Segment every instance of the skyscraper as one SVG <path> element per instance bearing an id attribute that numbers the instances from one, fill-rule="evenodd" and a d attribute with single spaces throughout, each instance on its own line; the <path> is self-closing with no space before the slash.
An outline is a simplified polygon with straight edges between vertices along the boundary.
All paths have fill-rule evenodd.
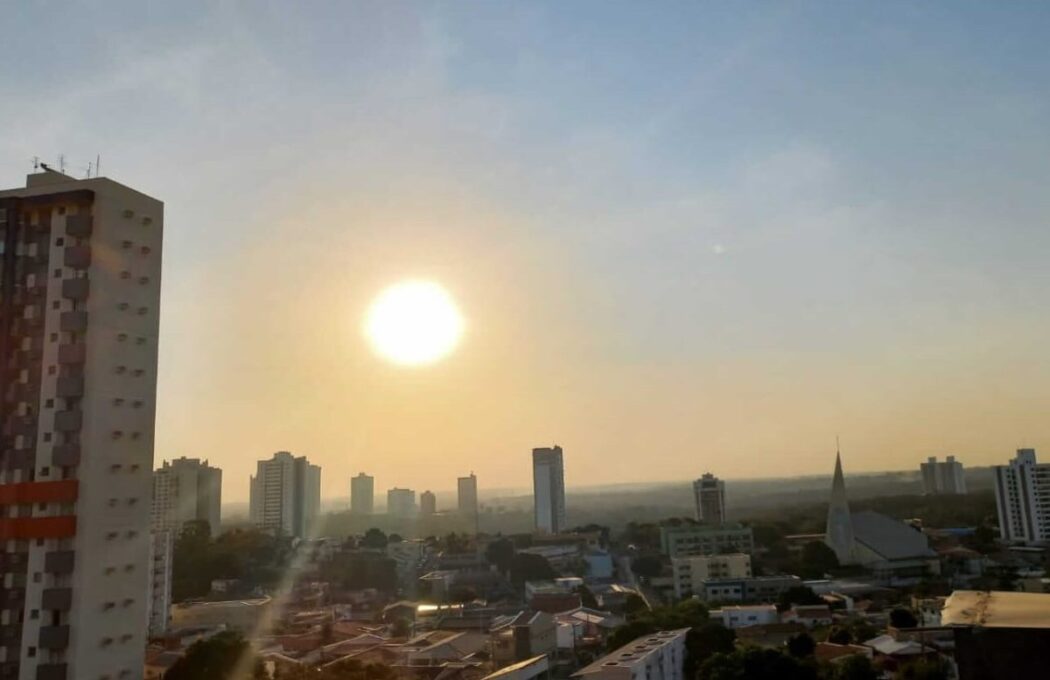
<path id="1" fill-rule="evenodd" d="M 536 448 L 532 450 L 534 485 L 534 506 L 535 528 L 539 531 L 550 533 L 559 533 L 565 529 L 566 516 L 564 478 L 563 453 L 561 446 L 555 446 L 551 448 Z"/>
<path id="2" fill-rule="evenodd" d="M 705 473 L 701 478 L 694 481 L 693 485 L 695 505 L 695 512 L 697 521 L 712 524 L 721 524 L 726 521 L 725 500 L 725 483 L 709 473 Z"/>
<path id="3" fill-rule="evenodd" d="M 416 495 L 414 490 L 394 487 L 387 492 L 387 514 L 392 517 L 397 517 L 402 518 L 414 516 L 416 513 Z"/>
<path id="4" fill-rule="evenodd" d="M 420 514 L 426 516 L 436 514 L 436 498 L 435 494 L 428 490 L 420 494 Z"/>
<path id="5" fill-rule="evenodd" d="M 209 466 L 207 461 L 182 457 L 169 462 L 165 461 L 153 474 L 153 484 L 152 527 L 154 531 L 172 530 L 178 532 L 187 521 L 206 520 L 213 535 L 217 535 L 220 530 L 222 473 L 220 469 Z"/>
<path id="6" fill-rule="evenodd" d="M 351 479 L 351 513 L 358 515 L 371 515 L 374 511 L 374 478 L 362 472 Z"/>
<path id="7" fill-rule="evenodd" d="M 826 522 L 825 542 L 835 553 L 841 564 L 855 564 L 854 548 L 855 542 L 852 519 L 848 503 L 840 454 L 837 453 L 829 506 Z"/>
<path id="8" fill-rule="evenodd" d="M 1016 457 L 1006 465 L 994 466 L 995 492 L 1001 538 L 1007 541 L 1020 541 L 1041 543 L 1050 541 L 1050 464 L 1038 464 L 1034 448 L 1017 449 Z"/>
<path id="9" fill-rule="evenodd" d="M 926 463 L 920 463 L 920 471 L 923 479 L 924 493 L 928 495 L 945 494 L 966 494 L 966 483 L 962 464 L 955 460 L 955 456 L 948 456 L 944 462 L 938 462 L 936 457 L 929 457 Z"/>
<path id="10" fill-rule="evenodd" d="M 477 479 L 473 472 L 468 477 L 459 477 L 457 481 L 457 486 L 458 492 L 457 496 L 458 506 L 458 511 L 461 516 L 469 518 L 472 522 L 476 520 L 478 511 L 478 502 Z"/>
<path id="11" fill-rule="evenodd" d="M 310 464 L 306 457 L 294 457 L 285 450 L 274 454 L 271 460 L 258 460 L 257 474 L 250 479 L 250 520 L 258 527 L 278 534 L 303 538 L 308 537 L 319 512 L 320 498 L 320 467 Z"/>
<path id="12" fill-rule="evenodd" d="M 163 219 L 163 203 L 106 178 L 78 179 L 47 170 L 27 177 L 26 187 L 0 192 L 0 464 L 0 537 L 6 539 L 0 555 L 0 575 L 4 580 L 0 611 L 5 630 L 0 672 L 4 677 L 61 679 L 141 676 L 143 666 L 150 554 L 150 527 Z"/>

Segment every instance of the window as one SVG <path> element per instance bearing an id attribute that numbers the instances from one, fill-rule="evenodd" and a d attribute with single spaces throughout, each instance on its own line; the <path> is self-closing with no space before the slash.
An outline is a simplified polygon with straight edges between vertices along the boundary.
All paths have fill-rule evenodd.
<path id="1" fill-rule="evenodd" d="M 148 308 L 144 307 L 140 307 L 137 311 L 138 315 L 144 315 L 148 312 Z"/>
<path id="2" fill-rule="evenodd" d="M 32 609 L 30 613 L 30 618 L 33 619 L 38 619 L 39 617 L 39 610 L 37 609 Z"/>
<path id="3" fill-rule="evenodd" d="M 127 336 L 128 337 L 126 333 L 121 333 L 119 334 L 118 334 L 117 338 L 119 342 L 123 342 L 127 340 Z"/>
<path id="4" fill-rule="evenodd" d="M 56 239 L 55 245 L 58 246 L 63 246 L 64 244 L 64 237 L 60 237 Z"/>
<path id="5" fill-rule="evenodd" d="M 43 434 L 43 443 L 47 443 L 51 442 L 52 438 L 52 433 L 48 432 Z"/>
<path id="6" fill-rule="evenodd" d="M 130 272 L 125 270 L 120 273 L 120 278 L 125 280 L 130 278 L 131 277 L 131 273 Z"/>
<path id="7" fill-rule="evenodd" d="M 140 252 L 144 255 L 149 255 L 151 251 L 150 247 L 146 246 L 143 246 L 140 250 Z"/>
<path id="8" fill-rule="evenodd" d="M 41 583 L 42 579 L 42 575 L 41 572 L 34 572 L 32 578 L 34 583 Z"/>
<path id="9" fill-rule="evenodd" d="M 52 398 L 48 398 L 50 399 L 45 400 L 45 408 L 53 408 L 54 406 L 54 399 Z"/>
<path id="10" fill-rule="evenodd" d="M 41 468 L 40 473 L 42 477 L 46 477 L 49 476 L 50 470 L 49 466 L 45 466 Z"/>
<path id="11" fill-rule="evenodd" d="M 55 269 L 53 273 L 53 277 L 57 279 L 62 277 L 62 269 L 58 268 L 60 269 Z"/>
<path id="12" fill-rule="evenodd" d="M 129 249 L 132 248 L 133 244 L 132 242 L 128 240 L 124 240 L 122 243 L 122 247 L 125 249 Z"/>
<path id="13" fill-rule="evenodd" d="M 59 338 L 59 334 L 57 333 L 51 333 L 49 337 L 51 342 L 57 342 Z"/>
<path id="14" fill-rule="evenodd" d="M 152 218 L 145 215 L 142 219 L 142 223 L 144 226 L 148 226 L 153 223 L 152 222 Z"/>
<path id="15" fill-rule="evenodd" d="M 128 303 L 124 302 L 120 303 L 119 303 L 117 307 L 119 311 L 124 311 L 128 309 L 129 307 Z"/>
<path id="16" fill-rule="evenodd" d="M 34 646 L 29 646 L 27 652 L 27 656 L 31 658 L 35 657 L 36 655 L 36 647 Z"/>
<path id="17" fill-rule="evenodd" d="M 52 303 L 52 309 L 57 311 L 60 307 L 61 301 L 59 300 L 54 300 Z"/>

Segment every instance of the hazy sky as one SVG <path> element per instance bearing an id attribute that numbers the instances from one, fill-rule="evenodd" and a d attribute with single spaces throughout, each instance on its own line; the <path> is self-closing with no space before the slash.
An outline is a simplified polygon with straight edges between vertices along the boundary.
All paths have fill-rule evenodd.
<path id="1" fill-rule="evenodd" d="M 557 442 L 565 447 L 568 484 L 685 479 L 710 471 L 727 478 L 832 471 L 835 434 L 841 435 L 846 471 L 915 468 L 922 456 L 955 453 L 971 465 L 1005 461 L 1020 444 L 1050 447 L 1050 6 L 1045 3 L 561 3 L 17 3 L 4 9 L 4 55 L 0 69 L 0 186 L 15 186 L 36 154 L 52 161 L 63 152 L 77 174 L 100 152 L 104 173 L 167 202 L 157 458 L 205 456 L 225 470 L 225 500 L 245 500 L 256 460 L 284 448 L 322 464 L 325 496 L 346 496 L 350 475 L 365 469 L 379 485 L 443 489 L 473 469 L 483 488 L 530 486 L 529 448 Z M 361 317 L 370 299 L 387 284 L 418 276 L 442 282 L 458 299 L 469 326 L 455 355 L 432 368 L 403 369 L 378 361 L 361 338 Z"/>

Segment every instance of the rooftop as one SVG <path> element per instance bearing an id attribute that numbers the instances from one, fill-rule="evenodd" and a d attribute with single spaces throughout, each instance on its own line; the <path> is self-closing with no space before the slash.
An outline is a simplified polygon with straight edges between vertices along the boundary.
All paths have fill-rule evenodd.
<path id="1" fill-rule="evenodd" d="M 574 676 L 582 676 L 605 671 L 610 667 L 617 667 L 630 668 L 644 662 L 650 654 L 687 633 L 690 629 L 685 628 L 676 630 L 659 632 L 639 638 L 634 641 L 595 661 L 577 672 Z"/>
<path id="2" fill-rule="evenodd" d="M 886 559 L 903 559 L 919 557 L 935 557 L 935 553 L 929 548 L 928 539 L 923 533 L 892 517 L 871 511 L 851 513 L 851 518 L 855 539 Z"/>
<path id="3" fill-rule="evenodd" d="M 974 626 L 988 628 L 1050 628 L 1050 594 L 1014 592 L 984 591 L 955 591 L 946 601 L 941 614 L 942 626 Z"/>

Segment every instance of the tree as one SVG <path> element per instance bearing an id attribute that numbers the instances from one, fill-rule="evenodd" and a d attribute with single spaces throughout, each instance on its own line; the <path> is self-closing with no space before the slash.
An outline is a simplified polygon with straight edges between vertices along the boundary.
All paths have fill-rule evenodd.
<path id="1" fill-rule="evenodd" d="M 881 674 L 875 667 L 870 659 L 863 655 L 859 654 L 850 656 L 837 663 L 832 671 L 828 680 L 878 680 Z"/>
<path id="2" fill-rule="evenodd" d="M 824 602 L 820 597 L 816 595 L 812 589 L 806 586 L 793 586 L 782 593 L 777 601 L 778 609 L 785 610 L 790 608 L 794 605 L 809 605 L 824 604 Z"/>
<path id="3" fill-rule="evenodd" d="M 400 543 L 404 541 L 403 537 L 399 534 L 395 533 L 390 533 L 387 539 L 387 544 L 396 543 Z"/>
<path id="4" fill-rule="evenodd" d="M 405 618 L 398 618 L 391 624 L 391 635 L 396 638 L 408 637 L 411 633 L 412 627 L 412 622 Z"/>
<path id="5" fill-rule="evenodd" d="M 697 668 L 714 655 L 721 653 L 729 653 L 734 650 L 736 636 L 735 631 L 726 627 L 720 623 L 708 621 L 688 631 L 685 643 L 687 656 L 686 661 L 686 677 L 693 678 Z"/>
<path id="6" fill-rule="evenodd" d="M 829 632 L 827 639 L 828 642 L 841 645 L 847 645 L 853 643 L 853 638 L 848 627 L 840 626 L 833 626 Z"/>
<path id="7" fill-rule="evenodd" d="M 834 551 L 824 543 L 819 541 L 813 541 L 804 545 L 802 552 L 800 568 L 802 576 L 806 578 L 821 578 L 829 572 L 839 567 L 839 561 Z"/>
<path id="8" fill-rule="evenodd" d="M 638 616 L 649 611 L 649 608 L 645 600 L 639 594 L 631 592 L 627 595 L 624 601 L 624 614 L 630 619 Z"/>
<path id="9" fill-rule="evenodd" d="M 964 540 L 964 544 L 971 549 L 983 554 L 988 554 L 995 551 L 997 547 L 996 542 L 996 533 L 992 528 L 985 524 L 981 524 L 975 528 L 973 534 Z"/>
<path id="10" fill-rule="evenodd" d="M 384 532 L 377 528 L 370 528 L 365 533 L 360 543 L 362 547 L 373 549 L 385 549 L 388 542 L 387 537 Z"/>
<path id="11" fill-rule="evenodd" d="M 631 563 L 631 569 L 637 576 L 647 578 L 652 578 L 660 575 L 663 569 L 663 561 L 661 557 L 657 555 L 643 555 L 634 558 Z"/>
<path id="12" fill-rule="evenodd" d="M 722 653 L 716 654 L 702 664 L 697 674 L 698 680 L 816 680 L 816 673 L 813 667 L 802 663 L 796 659 L 777 650 L 748 647 L 728 654 Z"/>
<path id="13" fill-rule="evenodd" d="M 495 565 L 500 572 L 505 574 L 510 571 L 516 551 L 513 542 L 506 538 L 500 538 L 490 542 L 486 548 L 486 559 L 490 564 Z"/>
<path id="14" fill-rule="evenodd" d="M 599 606 L 597 599 L 591 590 L 585 585 L 581 585 L 576 588 L 575 592 L 580 596 L 581 605 L 588 608 L 597 609 Z"/>
<path id="15" fill-rule="evenodd" d="M 948 663 L 940 657 L 931 657 L 911 662 L 899 668 L 894 676 L 894 680 L 947 680 L 950 676 L 950 669 Z"/>
<path id="16" fill-rule="evenodd" d="M 800 659 L 812 656 L 816 648 L 816 644 L 814 640 L 808 633 L 803 632 L 792 636 L 788 639 L 786 644 L 788 652 L 791 656 Z"/>
<path id="17" fill-rule="evenodd" d="M 189 647 L 185 655 L 173 664 L 165 675 L 166 680 L 228 680 L 239 664 L 250 663 L 251 648 L 248 642 L 238 633 L 226 631 L 207 639 L 196 642 Z"/>
<path id="18" fill-rule="evenodd" d="M 526 581 L 542 581 L 555 579 L 557 575 L 547 560 L 544 556 L 528 553 L 516 553 L 513 558 L 510 571 L 510 578 L 516 588 L 523 588 Z"/>
<path id="19" fill-rule="evenodd" d="M 631 621 L 615 629 L 609 636 L 606 641 L 608 651 L 613 651 L 628 644 L 638 638 L 655 632 L 657 629 L 650 620 L 637 620 Z"/>
<path id="20" fill-rule="evenodd" d="M 906 609 L 897 607 L 891 611 L 889 617 L 890 625 L 896 628 L 914 628 L 918 626 L 918 621 L 912 612 Z"/>

